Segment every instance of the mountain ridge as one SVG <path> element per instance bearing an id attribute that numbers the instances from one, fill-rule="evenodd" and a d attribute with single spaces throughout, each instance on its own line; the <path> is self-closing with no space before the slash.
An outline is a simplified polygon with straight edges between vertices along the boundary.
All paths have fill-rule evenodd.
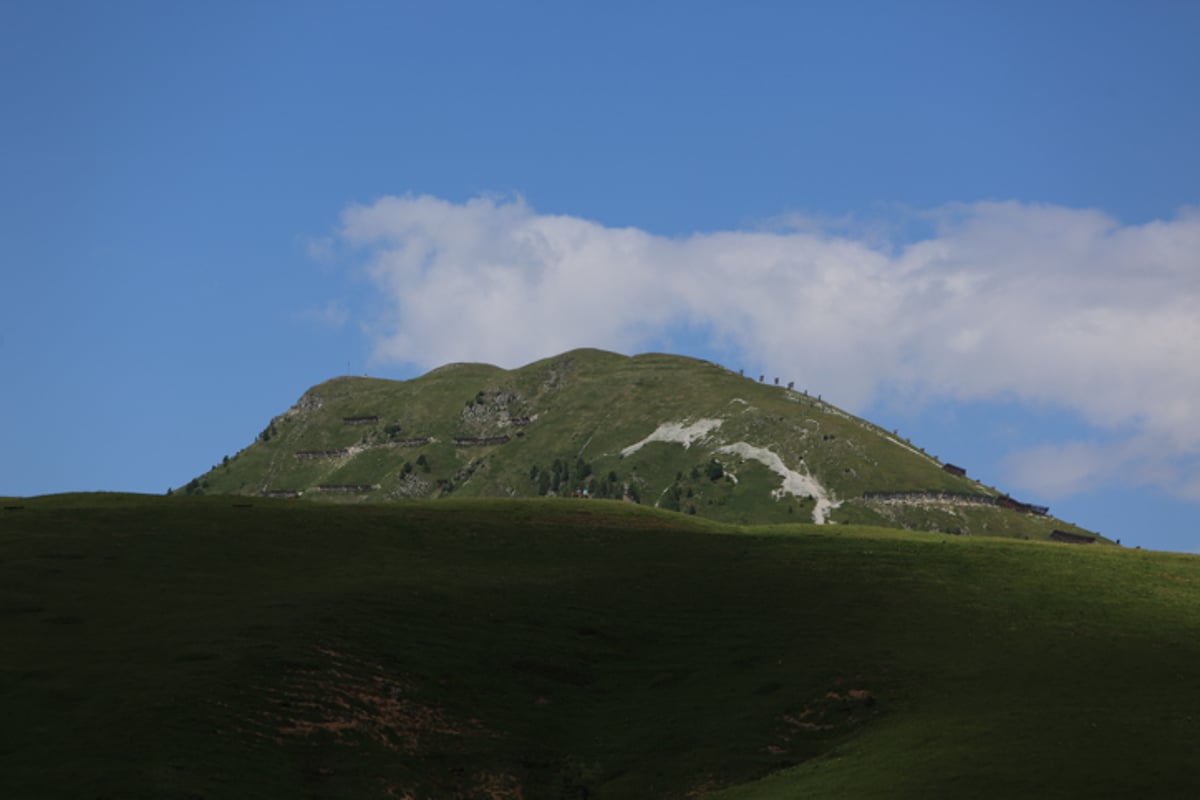
<path id="1" fill-rule="evenodd" d="M 1102 537 L 1051 517 L 1047 509 L 1016 500 L 967 476 L 965 470 L 942 462 L 913 443 L 787 383 L 746 376 L 714 362 L 659 352 L 630 356 L 584 347 L 509 370 L 488 364 L 455 361 L 406 381 L 347 376 L 328 379 L 307 390 L 291 408 L 272 419 L 253 444 L 182 488 L 185 492 L 320 498 L 344 503 L 441 497 L 571 495 L 625 499 L 726 522 L 749 524 L 789 522 L 855 523 L 963 534 L 1048 539 L 1056 532 L 1083 541 L 1104 541 Z"/>

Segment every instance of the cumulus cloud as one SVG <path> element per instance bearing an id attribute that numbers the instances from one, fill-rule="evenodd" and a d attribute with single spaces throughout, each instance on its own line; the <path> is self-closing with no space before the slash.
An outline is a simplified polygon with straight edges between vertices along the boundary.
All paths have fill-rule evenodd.
<path id="1" fill-rule="evenodd" d="M 376 322 L 375 359 L 426 366 L 467 359 L 514 366 L 580 345 L 635 353 L 683 328 L 705 331 L 712 345 L 741 357 L 740 367 L 764 368 L 859 412 L 883 394 L 977 400 L 1001 397 L 1071 409 L 1099 429 L 1125 432 L 1117 445 L 1074 444 L 1020 455 L 1023 471 L 1058 469 L 1058 486 L 1068 492 L 1098 458 L 1170 473 L 1171 464 L 1200 455 L 1200 213 L 1186 210 L 1170 220 L 1127 226 L 1098 211 L 1008 202 L 951 205 L 921 214 L 932 233 L 916 241 L 894 241 L 874 232 L 856 236 L 844 220 L 812 220 L 780 229 L 702 233 L 670 239 L 633 228 L 612 228 L 580 218 L 539 213 L 519 198 L 480 197 L 458 204 L 427 196 L 388 197 L 344 211 L 339 239 L 365 253 L 367 274 L 382 293 L 387 314 Z M 1174 475 L 1173 486 L 1196 487 L 1195 475 Z M 1169 451 L 1155 462 L 1154 449 Z"/>
<path id="2" fill-rule="evenodd" d="M 1106 486 L 1119 486 L 1123 488 L 1164 487 L 1183 499 L 1200 500 L 1200 464 L 1196 463 L 1197 452 L 1143 433 L 1137 433 L 1112 441 L 1076 441 L 1046 444 L 1009 454 L 1003 467 L 1015 487 L 1032 490 L 1051 498 L 1064 497 Z"/>

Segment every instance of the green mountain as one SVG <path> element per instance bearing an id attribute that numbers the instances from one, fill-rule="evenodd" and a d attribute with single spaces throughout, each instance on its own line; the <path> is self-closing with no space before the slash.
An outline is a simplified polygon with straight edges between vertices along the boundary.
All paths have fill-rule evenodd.
<path id="1" fill-rule="evenodd" d="M 447 497 L 528 497 L 550 495 L 624 499 L 720 521 L 745 524 L 798 522 L 861 524 L 961 534 L 1104 541 L 1098 537 L 977 482 L 901 437 L 842 411 L 800 388 L 743 376 L 716 364 L 679 356 L 652 354 L 629 357 L 597 350 L 576 350 L 510 371 L 484 364 L 450 364 L 408 382 L 342 376 L 313 387 L 289 410 L 272 420 L 254 444 L 188 484 L 185 492 L 300 497 L 346 502 Z"/>

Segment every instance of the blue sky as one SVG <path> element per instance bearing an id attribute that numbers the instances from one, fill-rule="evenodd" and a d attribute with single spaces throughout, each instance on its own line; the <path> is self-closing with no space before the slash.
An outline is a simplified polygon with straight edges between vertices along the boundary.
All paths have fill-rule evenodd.
<path id="1" fill-rule="evenodd" d="M 441 3 L 80 3 L 0 1 L 0 208 L 3 282 L 0 495 L 100 489 L 164 492 L 237 451 L 312 384 L 344 372 L 406 379 L 448 360 L 485 360 L 511 367 L 581 344 L 631 352 L 666 349 L 784 378 L 892 429 L 989 483 L 1133 546 L 1200 551 L 1200 103 L 1200 7 L 1193 3 Z"/>

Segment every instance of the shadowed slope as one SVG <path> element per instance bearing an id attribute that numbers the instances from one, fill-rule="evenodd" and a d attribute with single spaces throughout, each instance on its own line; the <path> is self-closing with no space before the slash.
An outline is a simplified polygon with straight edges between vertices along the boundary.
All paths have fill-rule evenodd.
<path id="1" fill-rule="evenodd" d="M 487 500 L 344 507 L 229 498 L 67 497 L 32 498 L 0 518 L 0 691 L 7 714 L 0 726 L 0 785 L 8 797 L 677 797 L 729 790 L 729 797 L 1194 796 L 1200 785 L 1192 744 L 1200 733 L 1194 671 L 1200 655 L 1200 563 L 1194 557 L 856 528 L 803 526 L 743 530 L 621 503 Z"/>

